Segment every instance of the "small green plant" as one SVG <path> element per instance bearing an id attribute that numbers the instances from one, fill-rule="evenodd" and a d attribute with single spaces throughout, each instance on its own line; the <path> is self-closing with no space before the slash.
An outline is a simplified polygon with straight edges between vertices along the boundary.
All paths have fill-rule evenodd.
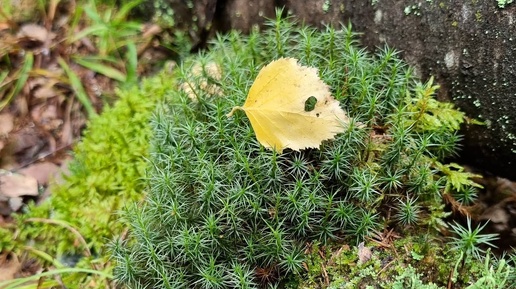
<path id="1" fill-rule="evenodd" d="M 415 225 L 419 221 L 421 212 L 421 206 L 417 204 L 417 199 L 412 198 L 407 196 L 406 200 L 400 199 L 396 207 L 396 213 L 394 217 L 401 225 Z"/>
<path id="2" fill-rule="evenodd" d="M 330 251 L 321 250 L 315 244 L 310 247 L 309 254 L 306 261 L 308 272 L 301 280 L 299 286 L 290 288 L 312 289 L 319 288 L 383 288 L 387 289 L 404 288 L 425 288 L 432 289 L 459 288 L 514 288 L 512 278 L 515 271 L 508 255 L 503 259 L 495 259 L 489 249 L 485 252 L 486 256 L 479 260 L 470 258 L 465 268 L 457 270 L 464 257 L 464 253 L 452 248 L 450 244 L 441 242 L 435 233 L 427 234 L 419 231 L 405 236 L 401 236 L 387 248 L 383 246 L 374 246 L 374 243 L 368 243 L 367 247 L 372 246 L 373 253 L 367 263 L 356 263 L 360 256 L 360 250 L 351 249 L 345 244 Z"/>
<path id="3" fill-rule="evenodd" d="M 392 285 L 392 289 L 439 289 L 440 287 L 432 283 L 428 284 L 424 284 L 421 280 L 422 275 L 421 273 L 417 273 L 415 269 L 410 265 L 403 273 L 396 277 L 394 282 Z"/>
<path id="4" fill-rule="evenodd" d="M 434 216 L 442 216 L 441 196 L 444 188 L 440 177 L 435 175 L 433 162 L 453 153 L 457 127 L 463 120 L 463 114 L 433 99 L 436 88 L 432 83 L 418 84 L 411 71 L 398 57 L 394 50 L 386 48 L 372 56 L 356 46 L 355 35 L 348 26 L 337 30 L 328 26 L 323 32 L 304 26 L 297 26 L 278 11 L 276 19 L 268 23 L 269 30 L 244 36 L 234 32 L 217 38 L 209 52 L 186 59 L 177 73 L 179 85 L 156 111 L 152 121 L 153 139 L 147 179 L 149 192 L 144 203 L 127 207 L 122 214 L 125 223 L 130 224 L 129 238 L 114 241 L 111 247 L 117 266 L 114 272 L 116 280 L 130 287 L 179 288 L 253 288 L 269 286 L 273 288 L 304 272 L 306 245 L 314 242 L 326 246 L 340 240 L 356 244 L 382 230 L 393 204 L 401 214 L 391 218 L 402 223 L 425 223 L 419 212 L 423 202 L 435 205 Z M 351 119 L 344 132 L 333 140 L 324 142 L 319 149 L 309 149 L 298 152 L 287 150 L 280 154 L 261 147 L 245 114 L 237 111 L 231 119 L 226 116 L 234 106 L 241 105 L 260 68 L 272 60 L 281 57 L 294 57 L 305 66 L 318 67 L 320 77 L 331 87 L 333 95 L 347 111 Z M 214 65 L 220 68 L 221 77 L 213 77 L 210 68 Z"/>
<path id="5" fill-rule="evenodd" d="M 77 74 L 72 71 L 67 63 L 61 58 L 59 57 L 58 62 L 64 71 L 68 78 L 69 84 L 73 90 L 77 97 L 84 107 L 89 117 L 93 117 L 97 115 L 97 114 L 82 84 L 80 79 Z"/>
<path id="6" fill-rule="evenodd" d="M 478 192 L 477 194 L 478 188 L 475 186 L 466 186 L 460 191 L 454 193 L 453 196 L 457 201 L 464 205 L 470 205 L 474 203 L 478 196 Z"/>
<path id="7" fill-rule="evenodd" d="M 496 0 L 497 2 L 498 7 L 501 8 L 505 8 L 505 7 L 513 2 L 513 0 Z"/>
<path id="8" fill-rule="evenodd" d="M 29 74 L 33 67 L 34 57 L 32 52 L 28 52 L 24 58 L 23 66 L 18 70 L 11 76 L 8 76 L 8 71 L 5 71 L 0 74 L 0 99 L 2 99 L 0 103 L 0 110 L 2 110 L 9 105 L 14 98 L 23 88 L 26 82 L 29 77 Z M 14 82 L 14 86 L 9 85 Z"/>
<path id="9" fill-rule="evenodd" d="M 505 259 L 501 259 L 497 262 L 491 262 L 491 255 L 489 251 L 485 257 L 484 266 L 482 272 L 482 276 L 473 284 L 467 287 L 466 289 L 491 289 L 514 288 L 516 284 L 510 282 L 510 275 L 515 273 L 514 267 L 509 266 L 506 262 Z"/>
<path id="10" fill-rule="evenodd" d="M 103 14 L 98 12 L 95 1 L 91 0 L 87 5 L 82 5 L 82 0 L 69 16 L 70 22 L 57 25 L 53 25 L 54 19 L 47 15 L 54 15 L 59 12 L 58 7 L 68 5 L 61 1 L 37 1 L 37 9 L 33 8 L 39 15 L 34 15 L 32 21 L 38 22 L 38 17 L 43 18 L 41 30 L 50 35 L 55 32 L 56 37 L 49 38 L 50 43 L 45 44 L 41 41 L 36 41 L 29 46 L 19 35 L 17 41 L 9 41 L 0 47 L 0 100 L 0 111 L 8 106 L 18 95 L 25 96 L 23 88 L 29 80 L 45 78 L 45 82 L 60 84 L 71 88 L 72 95 L 76 95 L 89 116 L 94 116 L 96 112 L 91 100 L 93 95 L 88 95 L 78 72 L 73 69 L 72 62 L 76 63 L 90 70 L 118 81 L 126 88 L 137 83 L 137 52 L 136 43 L 149 40 L 141 37 L 141 23 L 128 20 L 128 14 L 140 1 L 129 1 L 117 10 L 111 8 L 105 9 Z M 63 72 L 57 71 L 53 68 L 49 70 L 47 66 L 56 61 L 43 61 L 43 63 L 34 60 L 35 55 L 39 57 L 42 49 L 46 51 L 44 58 L 56 58 Z M 13 31 L 20 29 L 18 35 L 24 31 L 15 23 L 28 21 L 17 19 L 12 19 L 7 15 L 2 15 L 8 18 L 7 22 Z M 68 33 L 60 33 L 42 27 L 57 27 Z M 85 43 L 91 41 L 88 49 L 75 49 Z M 80 32 L 76 33 L 81 25 L 86 25 Z M 22 9 L 24 4 L 19 4 L 18 9 Z M 1 7 L 0 14 L 4 13 Z M 47 86 L 53 89 L 54 85 Z"/>
<path id="11" fill-rule="evenodd" d="M 53 187 L 52 197 L 40 206 L 31 206 L 27 213 L 19 216 L 21 222 L 31 218 L 50 218 L 67 222 L 80 231 L 83 236 L 88 236 L 88 246 L 95 252 L 102 252 L 106 238 L 110 238 L 113 233 L 121 230 L 124 226 L 118 223 L 113 213 L 129 200 L 137 200 L 142 197 L 143 189 L 142 177 L 145 169 L 145 159 L 148 154 L 150 131 L 147 123 L 155 105 L 173 87 L 173 83 L 164 72 L 159 76 L 144 81 L 140 88 L 135 87 L 129 90 L 119 91 L 120 101 L 113 106 L 105 109 L 103 116 L 93 118 L 89 125 L 84 138 L 75 148 L 74 159 L 69 165 L 70 174 L 64 176 L 65 181 Z M 28 226 L 22 230 L 20 237 L 25 240 L 29 236 L 47 239 L 45 243 L 53 245 L 46 252 L 50 254 L 67 252 L 72 253 L 73 248 L 82 251 L 73 243 L 77 242 L 77 238 L 58 228 L 51 226 Z"/>
<path id="12" fill-rule="evenodd" d="M 94 42 L 98 51 L 97 55 L 85 56 L 73 55 L 73 61 L 86 68 L 118 81 L 127 87 L 136 84 L 137 77 L 136 73 L 137 69 L 137 53 L 136 42 L 144 40 L 140 35 L 142 27 L 141 23 L 128 19 L 129 13 L 143 1 L 135 0 L 124 3 L 120 8 L 116 10 L 110 7 L 102 6 L 103 13 L 100 13 L 96 2 L 91 0 L 88 4 L 78 9 L 74 14 L 74 20 L 71 31 L 73 31 L 80 17 L 85 13 L 89 25 L 79 32 L 68 36 L 67 43 L 70 45 L 84 38 L 90 37 Z"/>
<path id="13" fill-rule="evenodd" d="M 111 55 L 118 52 L 120 48 L 125 46 L 130 43 L 134 43 L 135 39 L 141 28 L 141 23 L 128 20 L 128 15 L 132 9 L 142 2 L 142 0 L 135 0 L 126 3 L 116 11 L 113 8 L 103 7 L 103 13 L 99 13 L 97 6 L 94 0 L 90 0 L 88 4 L 83 7 L 79 7 L 79 9 L 73 16 L 77 18 L 82 16 L 81 10 L 85 12 L 91 24 L 78 33 L 69 35 L 68 42 L 71 44 L 87 36 L 95 36 L 100 57 Z"/>
<path id="14" fill-rule="evenodd" d="M 445 192 L 448 193 L 470 191 L 471 187 L 476 188 L 482 188 L 482 186 L 472 180 L 472 178 L 480 178 L 480 175 L 464 171 L 464 167 L 461 166 L 455 163 L 451 163 L 445 165 L 435 161 L 435 165 L 438 171 L 442 172 L 446 178 L 446 183 Z"/>
<path id="15" fill-rule="evenodd" d="M 498 234 L 481 234 L 482 229 L 488 224 L 486 222 L 483 226 L 478 226 L 474 229 L 472 228 L 471 219 L 468 215 L 467 222 L 467 227 L 464 227 L 457 223 L 450 225 L 452 230 L 458 236 L 453 236 L 450 243 L 453 249 L 458 250 L 464 253 L 464 260 L 466 260 L 468 256 L 472 256 L 480 260 L 482 256 L 486 252 L 481 246 L 486 246 L 496 247 L 491 242 L 498 239 Z"/>

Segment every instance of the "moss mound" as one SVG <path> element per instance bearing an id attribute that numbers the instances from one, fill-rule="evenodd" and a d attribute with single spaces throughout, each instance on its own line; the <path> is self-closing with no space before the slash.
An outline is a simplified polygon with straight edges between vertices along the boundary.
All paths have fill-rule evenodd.
<path id="1" fill-rule="evenodd" d="M 177 76 L 181 84 L 157 110 L 152 122 L 153 135 L 148 177 L 149 193 L 144 204 L 128 207 L 123 214 L 125 222 L 130 223 L 129 238 L 113 243 L 114 258 L 117 262 L 116 279 L 132 288 L 248 288 L 284 286 L 297 287 L 296 277 L 305 274 L 308 244 L 328 245 L 337 242 L 355 245 L 388 226 L 422 226 L 430 230 L 442 224 L 441 194 L 451 190 L 449 176 L 439 172 L 444 166 L 438 162 L 454 154 L 460 137 L 456 134 L 464 115 L 448 104 L 433 100 L 436 85 L 418 83 L 409 67 L 397 58 L 395 51 L 385 48 L 373 56 L 356 47 L 355 36 L 347 26 L 337 30 L 330 27 L 321 32 L 308 27 L 300 27 L 278 17 L 264 33 L 253 32 L 249 37 L 235 33 L 219 37 L 208 52 L 185 61 Z M 332 89 L 332 93 L 353 120 L 335 140 L 324 142 L 318 150 L 310 149 L 299 152 L 286 150 L 281 155 L 265 149 L 258 144 L 249 121 L 243 113 L 237 113 L 230 119 L 226 115 L 233 107 L 244 104 L 247 93 L 260 68 L 279 57 L 294 57 L 304 65 L 318 68 L 320 76 Z M 460 189 L 465 189 L 471 184 L 465 183 Z"/>

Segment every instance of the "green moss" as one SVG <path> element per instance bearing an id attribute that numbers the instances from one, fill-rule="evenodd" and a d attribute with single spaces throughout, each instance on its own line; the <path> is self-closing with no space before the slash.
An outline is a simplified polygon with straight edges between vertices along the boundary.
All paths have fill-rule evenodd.
<path id="1" fill-rule="evenodd" d="M 394 241 L 387 239 L 374 239 L 381 243 L 371 242 L 365 245 L 372 250 L 371 259 L 362 264 L 358 260 L 361 253 L 356 247 L 351 248 L 347 245 L 323 249 L 317 246 L 312 246 L 307 261 L 308 272 L 297 288 L 309 289 L 322 288 L 386 288 L 390 289 L 407 288 L 414 288 L 441 289 L 448 288 L 449 280 L 453 282 L 455 288 L 514 288 L 514 285 L 510 285 L 510 274 L 515 272 L 514 268 L 507 265 L 505 260 L 493 260 L 493 256 L 489 252 L 483 261 L 468 259 L 464 267 L 460 267 L 463 255 L 457 250 L 450 248 L 437 234 L 426 232 L 422 230 L 415 230 L 402 237 L 396 234 L 391 236 L 395 237 Z M 386 236 L 386 232 L 377 236 Z"/>
<path id="2" fill-rule="evenodd" d="M 461 259 L 460 252 L 449 250 L 436 231 L 445 227 L 441 195 L 457 186 L 470 184 L 468 178 L 445 178 L 455 174 L 437 173 L 440 164 L 436 162 L 454 154 L 459 137 L 456 132 L 464 116 L 450 104 L 437 102 L 434 98 L 437 87 L 430 82 L 420 84 L 394 50 L 386 48 L 372 55 L 357 47 L 354 33 L 347 26 L 338 31 L 330 27 L 321 32 L 307 27 L 299 27 L 278 17 L 264 33 L 245 36 L 235 33 L 219 37 L 209 52 L 188 59 L 174 75 L 165 73 L 145 81 L 140 88 L 120 92 L 120 101 L 92 121 L 81 144 L 76 147 L 70 174 L 49 200 L 39 207 L 31 206 L 27 214 L 19 217 L 20 233 L 13 243 L 12 234 L 0 239 L 1 248 L 18 250 L 27 243 L 63 261 L 88 249 L 94 256 L 80 259 L 77 267 L 99 264 L 110 270 L 106 254 L 106 243 L 129 227 L 129 236 L 112 244 L 118 281 L 134 287 L 179 288 L 257 288 L 259 283 L 275 284 L 279 281 L 286 288 L 373 288 L 440 288 Z M 278 155 L 266 150 L 257 143 L 248 119 L 241 112 L 228 119 L 226 115 L 234 105 L 241 105 L 260 67 L 279 57 L 295 57 L 304 65 L 317 67 L 323 80 L 331 86 L 332 92 L 354 120 L 343 134 L 315 149 Z M 470 257 L 455 275 L 457 284 L 465 286 L 494 279 L 501 285 L 513 267 L 491 270 L 492 263 L 480 264 Z M 408 220 L 388 249 L 371 242 L 365 244 L 373 250 L 371 259 L 359 264 L 357 243 L 377 237 L 384 228 L 397 226 Z M 408 219 L 397 203 L 416 205 Z M 71 284 L 87 284 L 92 276 L 80 276 Z M 78 230 L 87 245 L 67 229 L 68 225 Z M 165 102 L 150 116 L 155 104 L 165 98 Z M 222 75 L 213 75 L 213 65 L 220 68 Z M 149 192 L 145 201 L 139 204 L 147 187 Z M 50 225 L 34 218 L 54 221 Z M 182 89 L 175 87 L 176 77 Z M 121 215 L 114 213 L 123 208 Z"/>
<path id="3" fill-rule="evenodd" d="M 498 7 L 501 8 L 505 8 L 505 7 L 513 2 L 513 0 L 497 0 Z"/>
<path id="4" fill-rule="evenodd" d="M 332 5 L 331 0 L 325 0 L 322 7 L 323 12 L 326 13 L 328 12 L 331 6 Z"/>
<path id="5" fill-rule="evenodd" d="M 106 108 L 101 116 L 91 120 L 84 134 L 85 136 L 74 150 L 74 159 L 69 165 L 70 173 L 64 177 L 64 182 L 53 187 L 51 198 L 40 206 L 31 206 L 28 212 L 22 216 L 21 220 L 38 217 L 63 220 L 79 230 L 81 234 L 87 238 L 88 245 L 96 252 L 103 252 L 105 241 L 113 235 L 121 232 L 123 225 L 117 222 L 115 212 L 129 202 L 143 198 L 144 186 L 142 179 L 146 169 L 145 159 L 148 154 L 149 134 L 148 122 L 153 109 L 158 101 L 173 87 L 173 82 L 164 74 L 157 77 L 144 81 L 141 87 L 134 87 L 129 90 L 118 92 L 120 99 L 113 107 Z M 77 246 L 77 240 L 62 228 L 47 226 L 32 226 L 23 230 L 23 234 L 38 239 L 43 239 L 45 244 L 55 246 L 54 250 L 46 248 L 46 252 L 64 253 L 74 248 L 80 250 L 85 249 Z"/>
<path id="6" fill-rule="evenodd" d="M 286 284 L 300 286 L 306 263 L 316 273 L 305 282 L 315 282 L 329 272 L 337 287 L 372 285 L 379 271 L 385 277 L 384 284 L 403 286 L 420 277 L 421 272 L 403 274 L 409 266 L 422 267 L 420 263 L 439 264 L 438 260 L 423 261 L 440 246 L 412 245 L 408 253 L 409 260 L 393 266 L 397 275 L 382 271 L 389 257 L 373 251 L 374 258 L 362 264 L 354 264 L 357 252 L 341 254 L 333 267 L 324 265 L 334 244 L 344 244 L 350 248 L 382 231 L 387 226 L 396 226 L 399 220 L 410 220 L 410 224 L 435 233 L 434 228 L 442 228 L 444 214 L 441 197 L 446 187 L 446 179 L 435 171 L 436 162 L 454 154 L 459 138 L 456 133 L 465 116 L 451 105 L 438 102 L 433 98 L 437 87 L 430 81 L 424 84 L 416 81 L 411 69 L 400 60 L 394 50 L 385 48 L 372 55 L 357 47 L 354 33 L 347 26 L 336 30 L 329 26 L 323 31 L 297 25 L 280 17 L 279 12 L 277 19 L 268 23 L 270 30 L 245 36 L 235 32 L 219 37 L 209 51 L 185 61 L 177 76 L 187 89 L 172 90 L 170 98 L 155 112 L 149 176 L 149 193 L 144 203 L 128 207 L 122 216 L 130 226 L 129 239 L 114 241 L 112 250 L 117 264 L 115 272 L 117 280 L 131 287 L 188 288 L 255 288 L 261 285 Z M 344 133 L 314 149 L 298 152 L 287 150 L 279 155 L 260 146 L 246 116 L 242 112 L 227 118 L 232 107 L 243 104 L 253 80 L 264 65 L 280 57 L 294 57 L 304 65 L 318 68 L 320 76 L 332 89 L 332 93 L 352 118 Z M 414 205 L 409 219 L 394 205 L 400 201 Z M 311 243 L 325 248 L 319 256 L 304 254 Z M 209 71 L 214 65 L 220 68 L 221 75 L 216 77 Z"/>
<path id="7" fill-rule="evenodd" d="M 106 243 L 116 235 L 120 235 L 127 226 L 120 222 L 117 215 L 118 211 L 129 203 L 142 199 L 145 193 L 144 178 L 148 153 L 150 134 L 148 123 L 154 107 L 173 87 L 174 83 L 169 74 L 164 73 L 160 75 L 144 81 L 141 86 L 118 92 L 120 98 L 113 107 L 106 107 L 102 115 L 91 119 L 81 141 L 74 149 L 74 158 L 69 165 L 70 173 L 65 176 L 63 183 L 51 186 L 52 196 L 39 206 L 30 205 L 24 214 L 17 216 L 17 222 L 12 231 L 2 236 L 1 249 L 12 249 L 21 254 L 25 245 L 30 244 L 33 249 L 41 251 L 65 263 L 72 259 L 81 259 L 79 265 L 88 268 L 107 265 L 106 253 Z M 78 275 L 78 279 L 65 279 L 75 285 L 85 282 L 86 275 Z M 76 235 L 71 231 L 77 230 Z"/>
<path id="8" fill-rule="evenodd" d="M 476 21 L 478 22 L 482 22 L 483 20 L 482 15 L 480 11 L 476 11 L 475 16 Z"/>

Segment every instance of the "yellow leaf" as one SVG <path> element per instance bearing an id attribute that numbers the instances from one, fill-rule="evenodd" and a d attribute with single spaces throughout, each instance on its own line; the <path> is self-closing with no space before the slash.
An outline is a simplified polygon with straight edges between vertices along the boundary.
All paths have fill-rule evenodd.
<path id="1" fill-rule="evenodd" d="M 236 106 L 227 116 L 231 116 L 238 109 L 244 110 L 251 123 L 258 140 L 264 147 L 275 150 L 280 154 L 286 147 L 297 151 L 307 148 L 318 148 L 323 140 L 333 139 L 335 135 L 344 131 L 348 118 L 337 100 L 332 97 L 329 87 L 318 76 L 317 69 L 299 65 L 296 59 L 290 58 L 279 58 L 261 69 L 249 92 L 247 99 L 242 107 Z"/>

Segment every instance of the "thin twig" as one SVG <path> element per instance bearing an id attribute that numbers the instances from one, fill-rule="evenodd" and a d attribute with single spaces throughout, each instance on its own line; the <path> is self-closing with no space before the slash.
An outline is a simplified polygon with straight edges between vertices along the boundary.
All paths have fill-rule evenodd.
<path id="1" fill-rule="evenodd" d="M 377 276 L 379 275 L 388 267 L 395 261 L 397 260 L 395 259 L 392 260 L 383 267 L 377 274 Z"/>
<path id="2" fill-rule="evenodd" d="M 453 280 L 453 275 L 454 271 L 453 268 L 450 272 L 448 280 L 447 289 L 452 289 L 454 288 L 452 278 Z"/>

